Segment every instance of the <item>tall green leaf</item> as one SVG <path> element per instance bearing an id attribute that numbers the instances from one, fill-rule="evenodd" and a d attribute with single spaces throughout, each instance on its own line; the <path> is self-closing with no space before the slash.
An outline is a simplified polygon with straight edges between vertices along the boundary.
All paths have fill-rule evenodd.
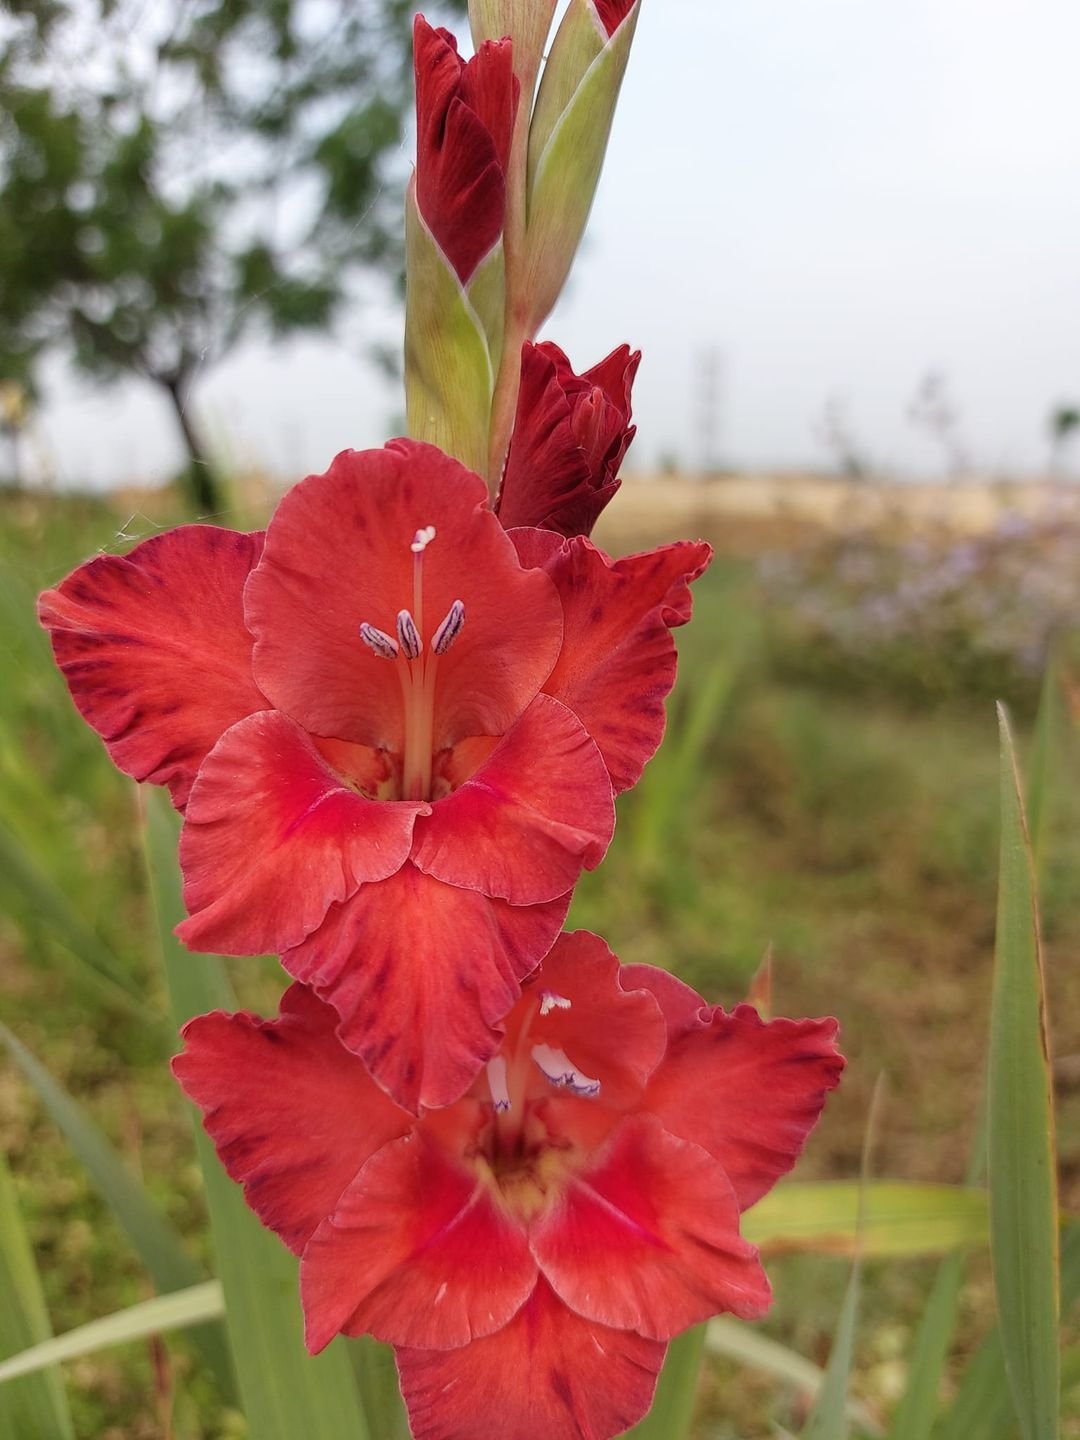
<path id="1" fill-rule="evenodd" d="M 707 1352 L 734 1360 L 741 1366 L 759 1370 L 812 1399 L 818 1395 L 825 1379 L 825 1372 L 811 1361 L 761 1332 L 756 1326 L 729 1317 L 717 1317 L 708 1323 L 706 1338 Z M 849 1398 L 847 1409 L 849 1417 L 865 1433 L 875 1438 L 882 1433 L 880 1426 L 858 1399 Z"/>
<path id="2" fill-rule="evenodd" d="M 995 968 L 991 1013 L 988 1095 L 988 1166 L 990 1201 L 991 1251 L 1005 1368 L 1024 1440 L 1057 1440 L 1060 1387 L 1058 1233 L 1053 1106 L 1045 1013 L 1044 982 L 1033 864 L 1013 743 L 1004 709 L 999 706 L 1001 753 L 1001 844 Z"/>
<path id="3" fill-rule="evenodd" d="M 196 1137 L 204 1178 L 216 1258 L 226 1303 L 227 1325 L 242 1402 L 251 1435 L 259 1440 L 368 1440 L 369 1430 L 346 1345 L 338 1338 L 318 1357 L 310 1357 L 304 1348 L 296 1261 L 274 1235 L 264 1230 L 245 1204 L 241 1189 L 227 1177 L 201 1124 L 196 1126 Z M 172 929 L 184 915 L 176 859 L 177 820 L 161 791 L 146 791 L 144 796 L 148 863 L 172 1013 L 178 1028 L 195 1015 L 235 1003 L 223 964 L 218 957 L 188 954 L 175 938 Z"/>
<path id="4" fill-rule="evenodd" d="M 0 1040 L 38 1095 L 127 1236 L 161 1292 L 182 1290 L 204 1280 L 203 1272 L 187 1252 L 179 1233 L 163 1218 L 103 1132 L 36 1058 L 7 1028 L 0 1023 Z M 231 1398 L 235 1390 L 227 1341 L 219 1324 L 196 1328 L 192 1335 L 213 1370 L 224 1395 Z"/>
<path id="5" fill-rule="evenodd" d="M 916 1333 L 906 1387 L 894 1413 L 887 1440 L 929 1440 L 939 1406 L 939 1391 L 957 1318 L 966 1257 L 963 1253 L 949 1254 L 939 1268 Z M 966 1178 L 966 1185 L 975 1185 L 985 1171 L 987 1117 L 984 1097 L 979 1112 Z"/>
<path id="6" fill-rule="evenodd" d="M 0 1358 L 15 1354 L 31 1344 L 49 1339 L 51 1331 L 40 1282 L 20 1212 L 14 1185 L 4 1157 L 0 1152 L 0 1297 Z M 0 1389 L 0 1434 L 37 1440 L 74 1440 L 74 1432 L 60 1372 L 51 1368 Z"/>
<path id="7" fill-rule="evenodd" d="M 1037 873 L 1041 866 L 1044 856 L 1050 806 L 1054 760 L 1059 745 L 1062 716 L 1062 701 L 1055 660 L 1052 656 L 1047 664 L 1041 689 L 1027 778 L 1026 801 L 1028 826 Z"/>
<path id="8" fill-rule="evenodd" d="M 746 1213 L 741 1229 L 745 1236 L 769 1255 L 795 1252 L 852 1255 L 858 1250 L 867 1258 L 914 1256 L 946 1253 L 956 1248 L 985 1244 L 989 1235 L 986 1191 L 973 1187 L 915 1182 L 872 1181 L 864 1185 L 853 1181 L 783 1182 Z"/>
<path id="9" fill-rule="evenodd" d="M 933 1432 L 936 1440 L 1008 1440 L 1015 1434 L 1016 1424 L 1009 1386 L 1005 1370 L 1000 1330 L 996 1327 L 984 1340 L 965 1368 L 953 1402 Z M 1076 1305 L 1080 1299 L 1080 1225 L 1069 1225 L 1063 1232 L 1061 1248 L 1061 1299 L 1063 1310 Z"/>
<path id="10" fill-rule="evenodd" d="M 404 1402 L 401 1395 L 397 1369 L 392 1348 L 366 1335 L 346 1340 L 371 1433 L 375 1440 L 411 1440 L 411 1432 Z"/>
<path id="11" fill-rule="evenodd" d="M 844 1440 L 849 1432 L 849 1408 L 848 1389 L 853 1358 L 861 1287 L 862 1252 L 857 1240 L 855 1254 L 832 1348 L 822 1384 L 810 1415 L 802 1432 L 802 1440 Z M 871 1168 L 873 1147 L 876 1139 L 878 1115 L 883 1093 L 883 1081 L 879 1075 L 872 1096 L 865 1133 L 860 1171 L 861 1196 L 857 1234 L 861 1234 L 865 1195 Z"/>
<path id="12" fill-rule="evenodd" d="M 193 1287 L 137 1303 L 123 1310 L 87 1323 L 63 1335 L 50 1338 L 0 1363 L 0 1387 L 20 1377 L 35 1374 L 61 1361 L 74 1359 L 117 1345 L 178 1329 L 184 1329 L 220 1318 L 225 1312 L 219 1281 L 205 1281 Z M 6 1393 L 0 1388 L 0 1398 Z"/>
<path id="13" fill-rule="evenodd" d="M 29 851 L 5 825 L 0 824 L 0 871 L 7 883 L 18 887 L 21 893 L 32 900 L 36 911 L 73 961 L 71 973 L 75 982 L 89 988 L 97 999 L 149 1023 L 157 1023 L 158 1019 L 140 999 L 120 963 L 107 946 L 83 921 L 66 896 Z"/>
<path id="14" fill-rule="evenodd" d="M 689 1435 L 694 1414 L 698 1378 L 705 1347 L 706 1325 L 698 1325 L 678 1336 L 670 1343 L 652 1407 L 645 1419 L 626 1433 L 628 1440 L 684 1440 Z"/>

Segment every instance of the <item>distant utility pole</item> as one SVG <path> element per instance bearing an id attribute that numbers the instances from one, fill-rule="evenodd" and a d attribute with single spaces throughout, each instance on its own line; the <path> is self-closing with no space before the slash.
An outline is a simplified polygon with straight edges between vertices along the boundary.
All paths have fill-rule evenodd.
<path id="1" fill-rule="evenodd" d="M 696 365 L 697 385 L 697 411 L 696 424 L 698 445 L 699 473 L 703 479 L 716 474 L 720 468 L 719 445 L 723 382 L 723 365 L 721 353 L 717 346 L 709 346 L 699 352 Z"/>

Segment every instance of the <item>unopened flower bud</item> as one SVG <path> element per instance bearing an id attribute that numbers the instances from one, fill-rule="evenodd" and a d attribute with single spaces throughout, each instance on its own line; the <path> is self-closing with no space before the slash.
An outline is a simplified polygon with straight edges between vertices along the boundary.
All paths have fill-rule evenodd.
<path id="1" fill-rule="evenodd" d="M 566 355 L 557 345 L 547 342 L 523 347 L 517 413 L 496 508 L 505 527 L 538 526 L 566 535 L 589 534 L 599 515 L 619 487 L 618 469 L 635 432 L 631 417 L 631 389 L 641 356 L 624 344 L 580 376 L 574 372 Z"/>
<path id="2" fill-rule="evenodd" d="M 529 134 L 526 266 L 521 289 L 529 304 L 528 334 L 533 335 L 554 304 L 564 284 L 585 227 L 601 171 L 616 105 L 642 0 L 572 0 L 554 39 L 543 73 Z"/>

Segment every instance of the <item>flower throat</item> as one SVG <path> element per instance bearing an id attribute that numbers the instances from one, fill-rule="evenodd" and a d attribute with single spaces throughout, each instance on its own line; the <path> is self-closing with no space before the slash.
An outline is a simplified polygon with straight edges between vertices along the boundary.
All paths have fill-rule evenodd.
<path id="1" fill-rule="evenodd" d="M 439 658 L 447 652 L 463 628 L 465 616 L 464 603 L 456 599 L 437 627 L 428 646 L 424 640 L 423 566 L 426 549 L 437 535 L 433 525 L 417 530 L 410 544 L 413 560 L 413 608 L 399 610 L 396 622 L 396 638 L 366 621 L 360 624 L 359 637 L 379 657 L 397 662 L 397 672 L 402 692 L 404 719 L 404 741 L 402 759 L 402 798 L 409 800 L 431 799 L 432 787 L 435 684 Z"/>

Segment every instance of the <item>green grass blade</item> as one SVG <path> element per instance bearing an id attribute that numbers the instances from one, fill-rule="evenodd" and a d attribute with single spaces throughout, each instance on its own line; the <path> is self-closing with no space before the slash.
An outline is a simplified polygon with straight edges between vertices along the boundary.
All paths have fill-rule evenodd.
<path id="1" fill-rule="evenodd" d="M 705 748 L 718 730 L 736 678 L 737 666 L 734 660 L 716 661 L 703 675 L 698 671 L 662 747 L 645 771 L 635 793 L 630 822 L 634 852 L 640 862 L 662 868 L 667 861 L 671 844 L 685 823 L 686 809 L 699 785 Z"/>
<path id="2" fill-rule="evenodd" d="M 848 1392 L 853 1359 L 860 1297 L 863 1256 L 861 1242 L 873 1148 L 877 1132 L 877 1123 L 883 1092 L 883 1080 L 879 1076 L 872 1095 L 864 1139 L 860 1172 L 860 1196 L 855 1254 L 833 1344 L 821 1387 L 802 1433 L 802 1440 L 844 1440 L 849 1432 L 849 1407 Z"/>
<path id="3" fill-rule="evenodd" d="M 145 1022 L 158 1023 L 159 1019 L 141 1001 L 133 985 L 108 947 L 82 920 L 63 893 L 25 847 L 5 825 L 0 824 L 0 870 L 7 884 L 18 887 L 23 896 L 32 899 L 36 911 L 46 922 L 51 932 L 75 962 L 72 972 L 76 980 L 92 988 L 97 998 Z"/>
<path id="4" fill-rule="evenodd" d="M 196 1124 L 196 1140 L 203 1173 L 217 1263 L 226 1302 L 226 1320 L 240 1392 L 250 1434 L 258 1440 L 366 1440 L 370 1434 L 348 1351 L 340 1337 L 316 1358 L 304 1349 L 296 1260 L 269 1231 L 264 1230 L 244 1202 L 241 1188 L 227 1177 L 202 1126 Z M 187 952 L 173 936 L 173 926 L 184 916 L 176 858 L 177 817 L 160 791 L 144 793 L 147 855 L 171 1007 L 177 1028 L 197 1014 L 234 1003 L 221 959 Z"/>
<path id="5" fill-rule="evenodd" d="M 13 1181 L 4 1158 L 0 1153 L 0 1297 L 0 1357 L 10 1356 L 37 1342 L 44 1342 L 52 1335 L 37 1270 L 24 1226 Z M 0 1390 L 0 1434 L 15 1437 L 24 1436 L 42 1440 L 74 1440 L 74 1432 L 61 1374 L 49 1366 L 9 1387 Z"/>
<path id="6" fill-rule="evenodd" d="M 1044 1003 L 1044 983 L 1033 865 L 1023 808 L 1020 778 L 1006 714 L 999 706 L 1001 750 L 1001 847 L 995 969 L 991 1009 L 988 1093 L 988 1162 L 991 1250 L 1005 1368 L 1024 1440 L 1057 1440 L 1059 1428 L 1059 1242 L 1055 1168 L 1054 1121 Z"/>
<path id="7" fill-rule="evenodd" d="M 0 1363 L 0 1385 L 18 1377 L 30 1375 L 60 1362 L 78 1358 L 115 1345 L 219 1319 L 225 1312 L 220 1282 L 205 1281 L 194 1287 L 141 1302 L 113 1314 L 87 1323 L 63 1335 L 51 1338 Z"/>
<path id="8" fill-rule="evenodd" d="M 1062 713 L 1062 701 L 1055 660 L 1051 657 L 1045 669 L 1036 718 L 1027 780 L 1026 803 L 1028 826 L 1036 870 L 1038 874 L 1044 857 L 1048 825 L 1049 806 L 1055 758 L 1059 750 Z"/>
<path id="9" fill-rule="evenodd" d="M 781 1381 L 812 1400 L 818 1395 L 825 1378 L 825 1372 L 811 1361 L 748 1324 L 729 1317 L 720 1317 L 708 1322 L 705 1347 L 709 1353 L 731 1359 L 740 1365 L 758 1370 Z M 875 1437 L 881 1435 L 881 1428 L 874 1418 L 858 1400 L 848 1399 L 848 1418 L 868 1435 Z"/>
<path id="10" fill-rule="evenodd" d="M 935 1440 L 1008 1440 L 1015 1432 L 1016 1423 L 1005 1368 L 1000 1332 L 996 1327 L 984 1340 L 965 1368 L 954 1400 L 934 1432 Z M 1063 1310 L 1069 1309 L 1080 1301 L 1080 1225 L 1069 1225 L 1063 1231 L 1061 1249 L 1061 1299 Z"/>
<path id="11" fill-rule="evenodd" d="M 888 1432 L 888 1440 L 926 1440 L 932 1433 L 939 1406 L 939 1388 L 955 1326 L 966 1257 L 958 1253 L 947 1257 L 940 1266 L 926 1304 L 916 1337 L 905 1391 L 894 1413 Z"/>
<path id="12" fill-rule="evenodd" d="M 853 1261 L 852 1271 L 845 1294 L 829 1359 L 814 1406 L 802 1432 L 802 1440 L 843 1440 L 849 1433 L 848 1387 L 853 1358 L 861 1283 L 861 1260 Z"/>
<path id="13" fill-rule="evenodd" d="M 407 1411 L 402 1397 L 392 1348 L 375 1340 L 370 1336 L 347 1338 L 346 1343 L 363 1402 L 371 1435 L 378 1440 L 411 1440 Z"/>
<path id="14" fill-rule="evenodd" d="M 90 1117 L 21 1042 L 0 1023 L 0 1041 L 38 1095 L 55 1124 L 60 1129 L 142 1261 L 160 1292 L 171 1292 L 194 1286 L 205 1278 L 200 1267 L 188 1253 L 179 1234 L 162 1217 L 115 1148 Z M 220 1325 L 198 1328 L 192 1336 L 212 1368 L 225 1396 L 232 1397 L 234 1386 L 227 1342 Z"/>
<path id="15" fill-rule="evenodd" d="M 645 1419 L 626 1433 L 627 1440 L 684 1440 L 690 1433 L 695 1407 L 697 1385 L 705 1345 L 706 1325 L 698 1325 L 678 1336 L 670 1343 L 652 1407 Z"/>
<path id="16" fill-rule="evenodd" d="M 961 1247 L 986 1245 L 988 1237 L 988 1205 L 985 1191 L 974 1187 L 938 1184 L 879 1181 L 862 1186 L 856 1181 L 789 1183 L 779 1185 L 745 1215 L 741 1232 L 768 1255 L 796 1252 L 853 1255 L 857 1246 L 866 1258 L 909 1257 L 947 1253 Z M 860 1192 L 862 1209 L 860 1231 Z"/>
<path id="17" fill-rule="evenodd" d="M 895 1409 L 887 1440 L 930 1440 L 939 1407 L 939 1391 L 957 1318 L 966 1261 L 964 1254 L 951 1254 L 945 1258 L 938 1271 L 917 1330 L 904 1393 Z M 966 1178 L 966 1185 L 975 1186 L 984 1175 L 986 1150 L 986 1107 L 984 1094 L 979 1110 Z"/>

